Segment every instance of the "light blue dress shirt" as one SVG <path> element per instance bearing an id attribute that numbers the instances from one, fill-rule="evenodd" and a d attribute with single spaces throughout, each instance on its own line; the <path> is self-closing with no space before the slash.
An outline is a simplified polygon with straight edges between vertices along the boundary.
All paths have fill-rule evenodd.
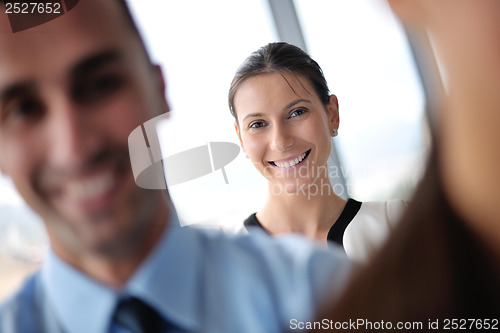
<path id="1" fill-rule="evenodd" d="M 170 323 L 179 329 L 172 332 L 236 333 L 274 333 L 289 329 L 292 318 L 301 321 L 312 319 L 318 303 L 335 295 L 345 283 L 351 267 L 343 252 L 319 247 L 298 236 L 291 236 L 272 238 L 265 235 L 245 235 L 229 236 L 217 231 L 188 228 L 170 228 L 165 233 L 160 242 L 122 290 L 114 290 L 93 280 L 67 264 L 51 251 L 41 270 L 28 280 L 23 289 L 12 299 L 0 307 L 0 333 L 15 333 L 31 332 L 30 328 L 36 328 L 35 332 L 51 332 L 88 333 L 123 332 L 111 322 L 113 312 L 120 297 L 135 296 L 152 306 Z"/>

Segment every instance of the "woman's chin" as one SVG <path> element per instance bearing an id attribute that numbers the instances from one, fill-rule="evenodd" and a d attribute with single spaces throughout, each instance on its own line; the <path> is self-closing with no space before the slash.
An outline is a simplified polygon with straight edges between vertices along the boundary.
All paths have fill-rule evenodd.
<path id="1" fill-rule="evenodd" d="M 321 194 L 322 188 L 318 183 L 317 185 L 315 179 L 305 178 L 299 179 L 291 179 L 287 181 L 274 182 L 270 183 L 270 193 L 274 196 L 303 196 L 309 198 Z"/>

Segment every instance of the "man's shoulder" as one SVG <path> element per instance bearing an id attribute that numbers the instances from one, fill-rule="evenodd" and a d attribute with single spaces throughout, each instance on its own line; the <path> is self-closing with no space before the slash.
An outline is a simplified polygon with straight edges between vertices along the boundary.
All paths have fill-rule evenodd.
<path id="1" fill-rule="evenodd" d="M 321 246 L 300 235 L 287 235 L 271 237 L 263 232 L 259 233 L 229 235 L 220 231 L 194 230 L 181 231 L 189 235 L 196 253 L 194 261 L 199 263 L 199 276 L 204 276 L 203 281 L 198 281 L 202 289 L 218 290 L 229 288 L 235 300 L 248 299 L 248 302 L 231 303 L 232 311 L 246 313 L 246 317 L 258 320 L 259 314 L 265 307 L 268 316 L 274 311 L 273 316 L 284 325 L 290 318 L 311 319 L 316 305 L 337 296 L 344 286 L 353 266 L 342 249 Z M 256 301 L 255 296 L 259 295 L 260 310 L 246 306 Z"/>
<path id="2" fill-rule="evenodd" d="M 280 259 L 303 260 L 309 257 L 320 257 L 329 258 L 335 261 L 338 260 L 342 262 L 346 260 L 345 253 L 340 249 L 326 247 L 314 242 L 299 234 L 289 234 L 270 237 L 266 232 L 258 230 L 252 234 L 244 233 L 229 234 L 216 230 L 209 230 L 194 228 L 182 228 L 184 233 L 189 233 L 191 238 L 196 238 L 195 242 L 206 255 L 231 250 L 229 253 L 236 255 L 245 255 L 250 254 L 257 257 L 265 257 L 270 260 L 279 258 L 275 256 L 281 257 Z"/>
<path id="3" fill-rule="evenodd" d="M 14 308 L 20 304 L 30 304 L 34 303 L 35 299 L 36 290 L 39 286 L 39 282 L 38 280 L 41 273 L 37 272 L 26 278 L 21 288 L 4 302 L 0 304 L 0 309 L 1 313 L 9 310 Z"/>
<path id="4" fill-rule="evenodd" d="M 271 281 L 282 286 L 287 283 L 294 284 L 298 289 L 301 284 L 306 285 L 316 284 L 324 287 L 329 284 L 341 286 L 352 268 L 351 262 L 341 248 L 323 246 L 306 238 L 302 235 L 294 234 L 279 235 L 272 238 L 264 232 L 255 232 L 248 234 L 237 234 L 229 235 L 219 231 L 193 230 L 189 231 L 196 240 L 191 243 L 197 243 L 197 251 L 204 261 L 210 263 L 206 269 L 213 270 L 222 270 L 236 275 L 232 277 L 242 277 L 246 280 L 251 278 L 255 284 L 260 280 L 268 286 L 272 286 Z M 279 291 L 279 286 L 275 285 Z"/>
<path id="5" fill-rule="evenodd" d="M 0 305 L 0 332 L 27 332 L 29 328 L 25 325 L 30 325 L 29 321 L 33 321 L 38 312 L 37 297 L 40 293 L 38 289 L 41 288 L 39 271 L 26 279 L 21 289 Z"/>
<path id="6" fill-rule="evenodd" d="M 42 271 L 39 270 L 27 278 L 18 292 L 13 295 L 0 305 L 0 332 L 5 333 L 21 333 L 25 332 L 54 333 L 60 333 L 62 331 L 46 295 L 46 291 L 42 282 Z"/>

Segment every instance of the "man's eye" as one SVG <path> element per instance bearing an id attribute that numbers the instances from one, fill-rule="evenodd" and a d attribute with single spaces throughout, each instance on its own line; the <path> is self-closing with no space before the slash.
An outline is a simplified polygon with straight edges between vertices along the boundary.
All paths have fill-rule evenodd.
<path id="1" fill-rule="evenodd" d="M 18 120 L 26 120 L 28 121 L 35 120 L 40 117 L 43 113 L 43 107 L 42 103 L 35 98 L 31 97 L 26 97 L 24 98 L 20 98 L 16 100 L 12 101 L 6 105 L 5 112 L 6 117 Z"/>
<path id="2" fill-rule="evenodd" d="M 257 129 L 265 126 L 265 123 L 261 121 L 254 121 L 256 122 L 252 122 L 249 126 L 249 128 L 253 129 Z"/>
<path id="3" fill-rule="evenodd" d="M 289 118 L 291 118 L 299 116 L 307 112 L 307 110 L 303 109 L 297 109 L 293 111 L 292 111 L 289 116 Z"/>
<path id="4" fill-rule="evenodd" d="M 117 91 L 123 85 L 123 81 L 120 77 L 112 75 L 106 76 L 101 76 L 94 79 L 87 80 L 87 81 L 77 86 L 74 90 L 73 94 L 76 100 L 81 103 L 85 103 L 97 101 L 110 95 Z"/>

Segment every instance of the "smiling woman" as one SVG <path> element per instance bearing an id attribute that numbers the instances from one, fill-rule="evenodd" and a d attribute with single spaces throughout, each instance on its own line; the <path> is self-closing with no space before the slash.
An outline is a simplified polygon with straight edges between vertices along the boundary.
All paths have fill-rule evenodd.
<path id="1" fill-rule="evenodd" d="M 242 147 L 255 167 L 268 180 L 268 198 L 263 208 L 244 221 L 248 231 L 262 229 L 270 234 L 299 233 L 322 242 L 331 241 L 343 246 L 350 257 L 362 261 L 367 260 L 390 232 L 405 204 L 401 201 L 361 203 L 351 198 L 346 201 L 336 194 L 330 182 L 327 162 L 332 149 L 332 137 L 337 136 L 339 125 L 339 114 L 337 96 L 330 94 L 320 66 L 301 49 L 287 43 L 281 42 L 268 44 L 250 55 L 239 68 L 232 82 L 229 93 L 229 107 L 235 119 L 235 127 Z"/>

